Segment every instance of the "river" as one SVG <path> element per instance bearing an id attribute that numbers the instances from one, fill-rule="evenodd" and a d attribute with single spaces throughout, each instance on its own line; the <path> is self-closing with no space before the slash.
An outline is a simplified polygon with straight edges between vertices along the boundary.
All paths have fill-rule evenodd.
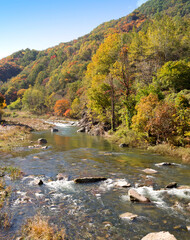
<path id="1" fill-rule="evenodd" d="M 151 154 L 147 151 L 127 148 L 120 148 L 116 145 L 112 144 L 103 138 L 90 136 L 84 133 L 77 133 L 77 127 L 73 126 L 69 123 L 56 124 L 60 132 L 52 133 L 48 131 L 32 133 L 30 141 L 34 142 L 39 138 L 46 138 L 48 142 L 48 149 L 32 149 L 26 148 L 18 149 L 16 153 L 7 155 L 0 154 L 0 162 L 1 166 L 13 165 L 19 167 L 24 171 L 25 175 L 21 180 L 12 181 L 6 176 L 6 182 L 12 186 L 13 191 L 8 208 L 12 219 L 10 228 L 6 230 L 0 229 L 0 239 L 4 240 L 15 239 L 19 234 L 19 230 L 28 217 L 33 216 L 39 212 L 50 217 L 50 221 L 61 227 L 65 228 L 69 240 L 95 239 L 100 240 L 106 239 L 115 240 L 140 240 L 142 237 L 151 232 L 168 231 L 172 234 L 179 240 L 190 240 L 190 232 L 187 231 L 186 226 L 190 226 L 190 211 L 186 209 L 190 199 L 190 189 L 173 189 L 165 190 L 164 187 L 171 182 L 176 182 L 180 185 L 188 185 L 190 182 L 190 165 L 181 164 L 180 159 Z M 151 204 L 134 203 L 129 200 L 128 194 L 128 189 L 120 186 L 127 182 L 140 193 L 146 196 L 151 200 Z M 108 180 L 102 182 L 90 184 L 75 184 L 72 180 L 78 177 L 88 177 L 99 176 L 108 178 Z M 139 215 L 133 221 L 120 218 L 120 214 L 127 212 Z M 156 169 L 157 173 L 148 175 L 141 170 L 147 168 Z M 69 179 L 56 180 L 56 174 L 61 173 L 66 175 Z M 162 162 L 171 162 L 176 164 L 173 166 L 158 166 L 157 164 Z M 35 184 L 35 179 L 42 179 L 44 183 L 41 187 Z"/>

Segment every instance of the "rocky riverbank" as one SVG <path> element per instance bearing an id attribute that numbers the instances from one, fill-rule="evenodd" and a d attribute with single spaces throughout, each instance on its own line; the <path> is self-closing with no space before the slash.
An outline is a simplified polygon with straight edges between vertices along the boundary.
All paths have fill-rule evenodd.
<path id="1" fill-rule="evenodd" d="M 50 129 L 52 125 L 48 123 L 46 123 L 43 119 L 31 118 L 24 118 L 20 117 L 16 118 L 9 117 L 4 119 L 1 123 L 0 128 L 0 150 L 5 152 L 9 152 L 14 150 L 16 148 L 21 147 L 27 145 L 29 145 L 30 141 L 29 140 L 29 134 L 33 131 L 37 131 Z"/>

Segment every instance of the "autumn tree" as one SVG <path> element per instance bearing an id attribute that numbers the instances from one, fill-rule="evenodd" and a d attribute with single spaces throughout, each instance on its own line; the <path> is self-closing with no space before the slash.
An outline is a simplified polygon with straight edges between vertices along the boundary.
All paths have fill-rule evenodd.
<path id="1" fill-rule="evenodd" d="M 176 135 L 176 125 L 174 117 L 175 113 L 176 115 L 176 110 L 174 106 L 174 105 L 163 102 L 159 102 L 158 104 L 152 112 L 153 114 L 153 116 L 148 120 L 146 128 L 149 132 L 151 135 L 156 137 L 157 143 L 159 143 L 163 141 L 166 141 L 173 136 Z"/>
<path id="2" fill-rule="evenodd" d="M 62 100 L 58 100 L 55 105 L 54 108 L 54 113 L 58 116 L 63 116 L 65 112 L 69 109 L 70 105 L 68 100 L 64 99 L 60 99 Z"/>
<path id="3" fill-rule="evenodd" d="M 154 110 L 158 104 L 159 103 L 158 96 L 154 94 L 151 93 L 146 97 L 141 98 L 140 102 L 136 105 L 135 110 L 136 108 L 137 113 L 134 117 L 133 115 L 132 122 L 133 122 L 132 127 L 136 132 L 147 133 L 149 132 L 150 128 L 149 124 L 148 126 L 149 121 L 153 118 L 154 114 Z"/>
<path id="4" fill-rule="evenodd" d="M 5 108 L 6 106 L 5 98 L 0 92 L 0 119 L 1 121 L 2 113 L 1 109 Z"/>

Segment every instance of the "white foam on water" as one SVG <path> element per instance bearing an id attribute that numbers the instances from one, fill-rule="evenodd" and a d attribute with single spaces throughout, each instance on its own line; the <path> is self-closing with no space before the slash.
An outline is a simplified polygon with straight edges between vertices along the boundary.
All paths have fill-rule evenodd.
<path id="1" fill-rule="evenodd" d="M 66 122 L 56 122 L 52 121 L 54 122 L 48 121 L 44 121 L 47 123 L 52 124 L 58 127 L 64 128 L 74 126 L 78 125 L 77 124 L 77 122 L 70 121 Z"/>
<path id="2" fill-rule="evenodd" d="M 59 180 L 50 182 L 45 182 L 44 184 L 48 187 L 52 189 L 59 190 L 68 189 L 72 191 L 74 191 L 74 182 L 72 181 L 68 181 L 64 179 L 63 180 Z"/>
<path id="3" fill-rule="evenodd" d="M 128 195 L 122 195 L 121 198 L 122 201 L 127 202 L 125 201 L 130 201 L 130 199 Z"/>
<path id="4" fill-rule="evenodd" d="M 107 181 L 103 181 L 99 187 L 99 191 L 103 192 L 110 191 L 112 188 L 117 187 L 122 187 L 127 185 L 130 183 L 125 179 L 115 179 L 117 180 L 109 179 L 105 180 Z"/>
<path id="5" fill-rule="evenodd" d="M 37 198 L 41 198 L 40 199 L 44 197 L 46 195 L 39 193 L 35 193 L 35 195 Z"/>
<path id="6" fill-rule="evenodd" d="M 153 202 L 157 205 L 161 207 L 167 207 L 167 205 L 164 201 L 163 199 L 166 194 L 174 196 L 181 199 L 182 198 L 190 200 L 190 189 L 177 189 L 175 188 L 171 189 L 155 190 L 151 187 L 142 187 L 134 189 L 140 194 L 147 197 Z"/>
<path id="7" fill-rule="evenodd" d="M 104 181 L 103 181 L 99 187 L 99 191 L 104 192 L 111 190 L 115 185 L 114 186 L 114 181 L 112 179 L 108 179 Z"/>
<path id="8" fill-rule="evenodd" d="M 24 196 L 28 193 L 26 192 L 24 192 L 18 191 L 16 193 L 22 196 Z"/>
<path id="9" fill-rule="evenodd" d="M 140 187 L 135 189 L 138 193 L 144 196 L 149 198 L 151 201 L 152 202 L 156 204 L 157 206 L 162 207 L 167 207 L 167 206 L 163 199 L 164 195 L 167 191 L 168 190 L 154 190 L 153 187 Z"/>
<path id="10" fill-rule="evenodd" d="M 167 192 L 169 195 L 173 195 L 179 198 L 182 198 L 190 200 L 190 189 L 178 189 L 175 188 L 167 190 Z"/>

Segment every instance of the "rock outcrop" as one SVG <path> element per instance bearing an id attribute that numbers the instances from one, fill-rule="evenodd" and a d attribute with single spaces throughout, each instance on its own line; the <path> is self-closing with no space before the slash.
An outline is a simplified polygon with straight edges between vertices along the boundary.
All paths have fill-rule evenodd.
<path id="1" fill-rule="evenodd" d="M 76 132 L 84 132 L 89 134 L 93 136 L 101 136 L 105 134 L 105 132 L 111 129 L 111 127 L 109 123 L 105 123 L 99 122 L 95 120 L 86 113 L 84 113 L 81 120 L 79 121 L 78 126 L 81 128 Z"/>

